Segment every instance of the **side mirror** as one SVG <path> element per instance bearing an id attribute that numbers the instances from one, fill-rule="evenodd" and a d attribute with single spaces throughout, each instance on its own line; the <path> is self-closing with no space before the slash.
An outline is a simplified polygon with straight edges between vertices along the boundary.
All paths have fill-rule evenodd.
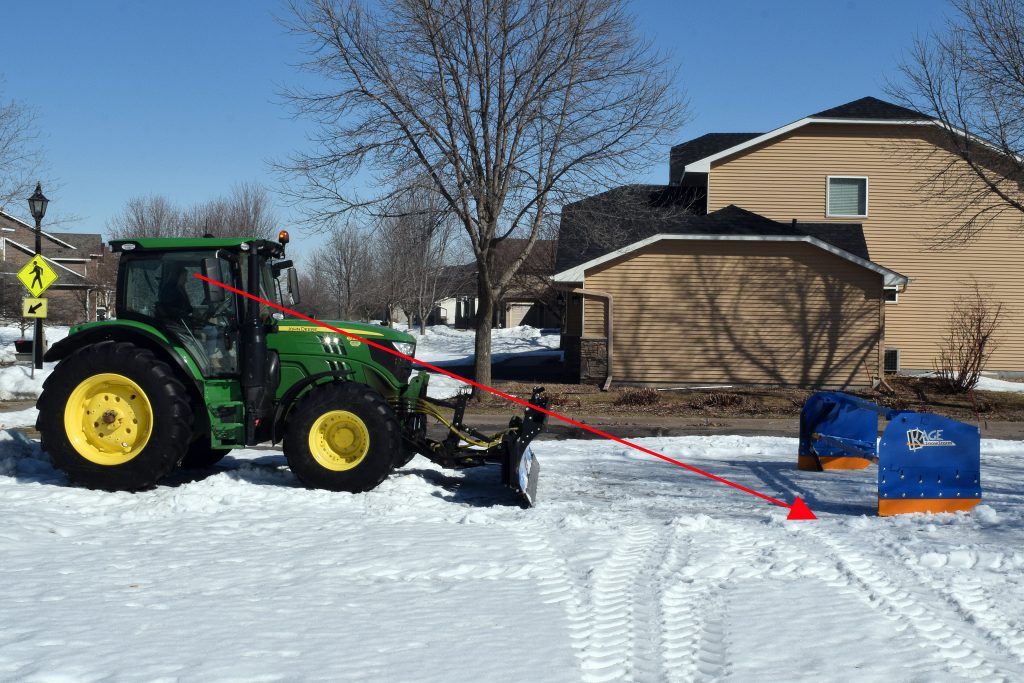
<path id="1" fill-rule="evenodd" d="M 293 260 L 281 260 L 271 264 L 272 273 L 275 280 L 286 270 L 293 267 Z"/>
<path id="2" fill-rule="evenodd" d="M 291 305 L 296 305 L 300 302 L 299 281 L 297 270 L 293 267 L 289 267 L 287 271 L 288 275 L 289 293 L 291 301 Z"/>
<path id="3" fill-rule="evenodd" d="M 202 262 L 202 268 L 203 276 L 217 282 L 222 282 L 222 278 L 221 263 L 219 259 L 213 258 L 205 258 Z M 207 302 L 212 305 L 223 302 L 225 298 L 226 292 L 223 288 L 204 281 L 204 294 Z"/>

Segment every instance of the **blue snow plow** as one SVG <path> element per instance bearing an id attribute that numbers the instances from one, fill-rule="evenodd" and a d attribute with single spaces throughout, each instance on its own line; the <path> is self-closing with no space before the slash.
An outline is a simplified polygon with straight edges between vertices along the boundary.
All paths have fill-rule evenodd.
<path id="1" fill-rule="evenodd" d="M 806 401 L 801 412 L 798 467 L 803 470 L 864 469 L 877 460 L 879 466 L 878 481 L 878 514 L 884 516 L 915 512 L 949 512 L 970 510 L 981 501 L 980 468 L 980 433 L 977 427 L 937 415 L 892 409 L 842 392 L 818 392 Z M 877 437 L 879 416 L 889 421 L 879 442 Z"/>

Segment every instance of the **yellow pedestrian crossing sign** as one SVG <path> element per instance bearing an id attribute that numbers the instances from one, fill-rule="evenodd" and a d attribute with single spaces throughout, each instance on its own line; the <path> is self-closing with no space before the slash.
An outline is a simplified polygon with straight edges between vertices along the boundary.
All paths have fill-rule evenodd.
<path id="1" fill-rule="evenodd" d="M 40 298 L 23 298 L 23 317 L 30 318 L 47 318 L 48 299 Z"/>
<path id="2" fill-rule="evenodd" d="M 52 285 L 57 279 L 57 274 L 41 256 L 37 254 L 18 272 L 18 278 L 33 297 L 38 297 Z"/>

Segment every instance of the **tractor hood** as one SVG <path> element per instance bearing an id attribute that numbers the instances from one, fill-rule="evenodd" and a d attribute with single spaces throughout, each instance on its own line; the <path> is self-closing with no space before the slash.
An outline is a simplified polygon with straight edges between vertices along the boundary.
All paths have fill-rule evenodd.
<path id="1" fill-rule="evenodd" d="M 328 320 L 323 322 L 330 326 L 363 338 L 369 341 L 385 341 L 409 343 L 415 344 L 415 336 L 387 327 L 357 322 Z M 303 332 L 321 334 L 337 334 L 331 329 L 302 320 L 286 319 L 278 323 L 277 331 L 281 333 L 296 333 Z"/>

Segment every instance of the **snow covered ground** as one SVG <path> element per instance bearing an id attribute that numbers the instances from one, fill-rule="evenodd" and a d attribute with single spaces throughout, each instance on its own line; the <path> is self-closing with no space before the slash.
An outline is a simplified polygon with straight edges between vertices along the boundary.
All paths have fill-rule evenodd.
<path id="1" fill-rule="evenodd" d="M 522 511 L 502 488 L 495 468 L 447 472 L 418 457 L 369 494 L 351 495 L 301 489 L 278 450 L 241 450 L 201 476 L 180 474 L 148 493 L 116 494 L 70 488 L 34 442 L 9 427 L 35 422 L 35 409 L 0 416 L 0 565 L 0 681 L 186 680 L 649 681 L 731 680 L 1024 681 L 1024 442 L 984 440 L 982 461 L 985 502 L 969 514 L 874 517 L 876 471 L 813 473 L 795 469 L 796 438 L 719 436 L 638 439 L 645 446 L 785 501 L 801 496 L 820 518 L 810 522 L 786 522 L 787 510 L 607 441 L 535 441 L 541 471 L 538 507 Z M 419 356 L 451 361 L 472 350 L 471 333 L 440 334 L 421 342 Z M 494 345 L 548 347 L 551 341 L 522 333 Z"/>
<path id="2" fill-rule="evenodd" d="M 419 458 L 368 494 L 350 495 L 300 489 L 277 450 L 239 450 L 198 480 L 180 476 L 148 493 L 111 494 L 68 487 L 34 443 L 7 431 L 0 438 L 0 680 L 287 680 L 568 681 L 657 680 L 1022 680 L 1024 676 L 1024 442 L 983 442 L 984 504 L 968 515 L 873 517 L 874 471 L 804 473 L 794 469 L 796 439 L 758 437 L 684 437 L 641 440 L 644 445 L 782 499 L 803 496 L 819 516 L 815 522 L 786 522 L 785 510 L 605 441 L 535 441 L 542 468 L 539 507 L 523 511 L 502 491 L 494 468 L 448 473 Z"/>

